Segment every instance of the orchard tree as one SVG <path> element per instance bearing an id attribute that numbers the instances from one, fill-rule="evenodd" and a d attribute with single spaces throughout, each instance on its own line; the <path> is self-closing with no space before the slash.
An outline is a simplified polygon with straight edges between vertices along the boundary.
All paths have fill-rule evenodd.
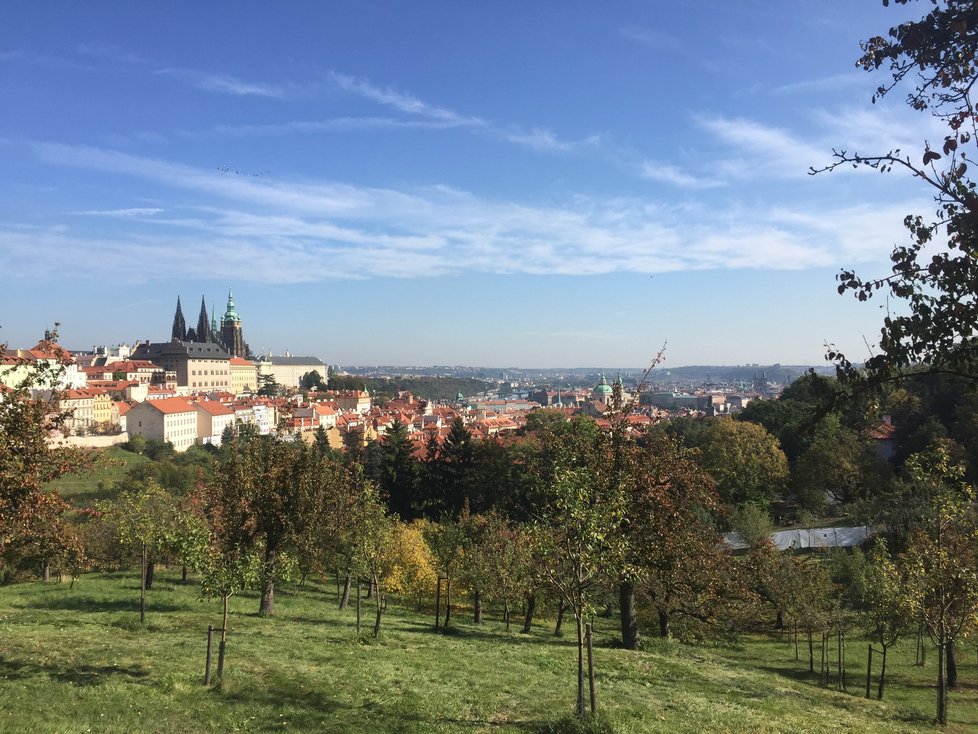
<path id="1" fill-rule="evenodd" d="M 576 715 L 582 719 L 585 714 L 584 678 L 585 623 L 594 615 L 596 590 L 601 585 L 620 578 L 625 556 L 624 540 L 621 532 L 627 508 L 625 494 L 617 483 L 611 481 L 612 455 L 607 440 L 595 431 L 573 421 L 555 431 L 544 430 L 534 472 L 541 498 L 537 523 L 537 537 L 541 539 L 548 581 L 575 616 L 578 654 Z M 591 688 L 591 713 L 595 714 L 594 672 L 589 655 L 587 672 Z"/>
<path id="2" fill-rule="evenodd" d="M 978 245 L 978 194 L 970 169 L 978 139 L 978 121 L 972 89 L 978 79 L 978 34 L 978 6 L 970 0 L 933 0 L 921 20 L 905 22 L 863 42 L 857 66 L 869 71 L 887 70 L 890 76 L 878 85 L 873 103 L 899 88 L 907 89 L 906 102 L 913 109 L 930 115 L 944 125 L 944 139 L 924 140 L 916 151 L 889 150 L 867 154 L 844 150 L 834 150 L 835 161 L 820 171 L 851 165 L 883 171 L 902 170 L 926 184 L 933 193 L 936 210 L 933 215 L 908 214 L 904 221 L 910 241 L 895 246 L 890 256 L 893 265 L 889 276 L 865 278 L 848 269 L 839 274 L 839 293 L 851 292 L 862 302 L 880 292 L 901 308 L 887 307 L 876 354 L 867 360 L 863 371 L 833 346 L 826 356 L 836 362 L 839 378 L 857 390 L 901 379 L 908 367 L 923 364 L 928 371 L 960 375 L 978 381 L 978 342 L 974 339 L 978 320 L 978 262 L 974 254 Z"/>
<path id="3" fill-rule="evenodd" d="M 176 499 L 155 481 L 149 479 L 143 486 L 135 490 L 122 492 L 114 502 L 102 503 L 98 508 L 114 521 L 119 541 L 124 545 L 138 549 L 140 557 L 140 621 L 144 622 L 145 614 L 146 591 L 152 587 L 155 564 L 170 553 L 178 516 Z"/>
<path id="4" fill-rule="evenodd" d="M 395 547 L 395 563 L 391 573 L 390 591 L 410 598 L 417 599 L 418 611 L 421 611 L 424 599 L 430 594 L 437 581 L 436 562 L 424 538 L 424 528 L 428 521 L 417 520 L 408 524 L 398 523 L 395 529 L 394 543 Z"/>
<path id="5" fill-rule="evenodd" d="M 863 581 L 860 585 L 862 601 L 865 606 L 865 617 L 870 624 L 872 635 L 879 644 L 882 652 L 881 668 L 876 698 L 882 700 L 884 695 L 887 657 L 888 650 L 911 628 L 913 617 L 912 598 L 907 589 L 907 579 L 901 572 L 900 566 L 893 561 L 883 540 L 878 539 L 872 553 L 871 563 L 865 567 Z"/>
<path id="6" fill-rule="evenodd" d="M 692 451 L 665 435 L 652 434 L 632 468 L 626 520 L 627 555 L 643 588 L 647 590 L 658 619 L 660 637 L 670 637 L 673 618 L 683 617 L 706 624 L 716 623 L 723 614 L 725 606 L 740 594 L 737 590 L 737 570 L 716 529 L 720 511 L 720 501 L 713 479 L 695 463 Z M 627 647 L 629 632 L 622 617 L 622 631 Z"/>
<path id="7" fill-rule="evenodd" d="M 239 526 L 233 529 L 236 538 L 249 549 L 260 550 L 262 557 L 258 576 L 261 595 L 259 613 L 263 615 L 272 614 L 274 609 L 274 584 L 281 570 L 281 555 L 294 547 L 297 539 L 316 518 L 306 511 L 311 504 L 309 496 L 322 489 L 323 462 L 313 450 L 300 441 L 289 442 L 270 436 L 259 436 L 244 439 L 236 437 L 229 447 L 213 481 L 214 502 L 239 518 Z M 224 529 L 231 531 L 231 525 L 223 525 Z"/>
<path id="8" fill-rule="evenodd" d="M 938 650 L 937 683 L 937 719 L 942 724 L 947 724 L 947 686 L 945 659 L 955 642 L 978 617 L 978 521 L 976 517 L 974 488 L 964 482 L 964 469 L 951 461 L 947 449 L 937 445 L 932 451 L 911 458 L 907 464 L 913 480 L 931 489 L 930 509 L 917 528 L 911 532 L 907 549 L 897 558 L 897 566 L 902 577 L 912 613 L 921 621 Z"/>
<path id="9" fill-rule="evenodd" d="M 424 537 L 435 561 L 435 568 L 438 574 L 438 583 L 445 579 L 445 608 L 444 629 L 448 630 L 451 620 L 451 585 L 453 580 L 461 574 L 464 564 L 466 534 L 465 530 L 467 509 L 463 509 L 462 518 L 458 520 L 446 514 L 439 522 L 425 524 Z M 441 610 L 436 609 L 436 620 Z"/>
<path id="10" fill-rule="evenodd" d="M 50 440 L 62 431 L 70 415 L 59 411 L 57 385 L 71 357 L 56 344 L 56 332 L 49 332 L 33 351 L 37 358 L 21 358 L 7 355 L 6 345 L 0 344 L 0 354 L 5 382 L 0 382 L 0 570 L 7 572 L 22 557 L 40 549 L 33 541 L 43 537 L 45 552 L 57 555 L 57 548 L 66 548 L 75 542 L 65 532 L 69 526 L 63 519 L 68 506 L 59 499 L 56 492 L 45 489 L 45 485 L 61 476 L 88 468 L 91 462 L 87 452 Z"/>
<path id="11" fill-rule="evenodd" d="M 359 489 L 354 516 L 356 521 L 352 531 L 353 539 L 352 566 L 358 578 L 366 577 L 374 590 L 375 618 L 372 636 L 377 637 L 380 631 L 386 591 L 384 586 L 396 567 L 395 522 L 387 513 L 386 508 L 376 489 L 369 481 L 359 482 Z M 360 600 L 358 595 L 357 604 L 357 634 L 360 634 Z"/>

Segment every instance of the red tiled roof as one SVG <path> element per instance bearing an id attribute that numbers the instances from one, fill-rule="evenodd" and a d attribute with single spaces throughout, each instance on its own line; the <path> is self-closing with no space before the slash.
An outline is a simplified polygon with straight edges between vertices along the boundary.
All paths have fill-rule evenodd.
<path id="1" fill-rule="evenodd" d="M 194 406 L 204 411 L 213 416 L 230 415 L 234 415 L 234 411 L 219 402 L 210 400 L 204 400 L 195 403 Z"/>
<path id="2" fill-rule="evenodd" d="M 145 401 L 142 405 L 148 405 L 156 409 L 165 414 L 176 414 L 181 413 L 194 412 L 194 408 L 186 399 L 178 397 L 173 397 L 149 401 Z"/>

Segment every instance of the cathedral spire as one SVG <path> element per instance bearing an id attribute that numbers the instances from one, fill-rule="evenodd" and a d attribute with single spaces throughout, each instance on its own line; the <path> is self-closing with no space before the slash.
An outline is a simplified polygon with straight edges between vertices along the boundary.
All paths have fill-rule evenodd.
<path id="1" fill-rule="evenodd" d="M 171 339 L 175 339 L 181 341 L 185 341 L 187 336 L 185 320 L 183 315 L 179 296 L 178 296 L 171 334 Z"/>
<path id="2" fill-rule="evenodd" d="M 210 327 L 206 309 L 205 300 L 202 295 L 200 314 L 198 320 L 196 332 L 197 341 L 204 343 L 211 341 L 210 334 Z"/>

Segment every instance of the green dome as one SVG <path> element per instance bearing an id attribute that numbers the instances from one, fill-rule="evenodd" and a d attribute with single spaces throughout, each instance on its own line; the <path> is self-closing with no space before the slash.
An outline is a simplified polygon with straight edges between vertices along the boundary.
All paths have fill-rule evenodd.
<path id="1" fill-rule="evenodd" d="M 226 311 L 223 317 L 224 322 L 230 321 L 235 322 L 240 322 L 240 318 L 236 312 L 231 292 L 229 289 L 229 293 Z"/>
<path id="2" fill-rule="evenodd" d="M 594 397 L 605 396 L 611 397 L 613 390 L 608 383 L 603 373 L 602 372 L 599 384 L 594 388 L 593 393 Z"/>

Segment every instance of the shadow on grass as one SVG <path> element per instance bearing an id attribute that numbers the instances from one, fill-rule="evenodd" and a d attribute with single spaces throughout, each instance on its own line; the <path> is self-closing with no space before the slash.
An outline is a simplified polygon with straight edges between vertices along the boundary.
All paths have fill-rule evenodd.
<path id="1" fill-rule="evenodd" d="M 467 623 L 450 626 L 446 631 L 444 628 L 436 630 L 431 621 L 413 620 L 404 620 L 388 623 L 385 618 L 384 628 L 416 634 L 426 634 L 432 636 L 491 641 L 495 643 L 519 645 L 529 644 L 570 647 L 576 646 L 576 639 L 568 636 L 556 636 L 550 633 L 539 631 L 525 634 L 515 627 L 509 632 L 491 627 L 479 628 Z"/>
<path id="2" fill-rule="evenodd" d="M 388 704 L 366 699 L 359 705 L 338 701 L 317 690 L 300 690 L 280 685 L 267 685 L 261 688 L 249 687 L 239 689 L 233 688 L 234 682 L 230 680 L 228 687 L 217 687 L 214 691 L 227 702 L 259 710 L 267 708 L 273 711 L 290 710 L 288 726 L 313 729 L 327 721 L 335 726 L 346 719 L 368 729 L 365 719 L 380 725 L 379 731 L 403 734 L 426 734 L 439 724 L 480 729 L 488 727 L 533 732 L 544 731 L 546 722 L 478 718 L 469 719 L 433 714 L 428 715 L 403 702 Z M 278 727 L 282 726 L 281 719 L 270 719 L 266 724 Z"/>
<path id="3" fill-rule="evenodd" d="M 33 603 L 16 605 L 22 609 L 43 609 L 73 611 L 95 613 L 120 612 L 134 612 L 138 614 L 139 608 L 139 602 L 138 598 L 131 600 L 111 600 L 96 598 L 75 594 L 60 596 L 52 596 L 34 601 Z M 158 601 L 147 598 L 147 612 L 153 613 L 183 611 L 190 610 L 186 605 L 182 605 Z"/>
<path id="4" fill-rule="evenodd" d="M 818 685 L 819 675 L 818 671 L 810 672 L 807 666 L 803 667 L 780 666 L 768 665 L 755 665 L 756 669 L 801 682 L 810 684 L 814 687 L 826 690 L 833 687 L 834 680 L 830 674 L 830 683 L 828 687 Z M 851 672 L 848 678 L 852 681 L 854 676 Z"/>
<path id="5" fill-rule="evenodd" d="M 100 685 L 117 676 L 138 680 L 148 678 L 149 671 L 140 666 L 110 666 L 76 665 L 65 667 L 0 659 L 0 675 L 6 680 L 27 679 L 43 675 L 57 681 L 73 685 L 86 686 Z"/>

